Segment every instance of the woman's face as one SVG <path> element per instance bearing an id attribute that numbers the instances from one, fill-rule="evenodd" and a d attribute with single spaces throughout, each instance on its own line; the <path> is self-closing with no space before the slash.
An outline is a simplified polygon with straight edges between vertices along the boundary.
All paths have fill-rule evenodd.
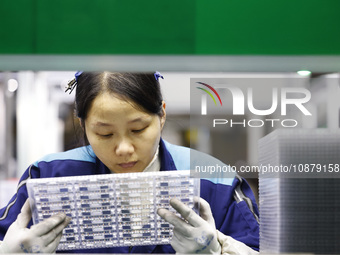
<path id="1" fill-rule="evenodd" d="M 163 116 L 153 115 L 140 110 L 132 103 L 121 99 L 113 94 L 108 93 L 104 93 L 97 96 L 94 100 L 85 121 L 85 131 L 89 142 L 98 158 L 114 173 L 139 172 L 143 171 L 151 161 L 155 153 L 159 143 L 162 129 L 165 121 L 165 104 L 163 101 Z"/>

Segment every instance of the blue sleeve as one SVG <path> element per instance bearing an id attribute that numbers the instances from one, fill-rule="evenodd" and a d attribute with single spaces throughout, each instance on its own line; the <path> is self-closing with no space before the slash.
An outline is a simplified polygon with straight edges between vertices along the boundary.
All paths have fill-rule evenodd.
<path id="1" fill-rule="evenodd" d="M 228 185 L 217 183 L 215 183 L 205 179 L 201 180 L 201 197 L 209 202 L 215 220 L 216 228 L 226 235 L 230 236 L 237 240 L 258 251 L 259 249 L 259 233 L 258 210 L 253 193 L 246 181 L 236 176 L 232 185 Z"/>
<path id="2" fill-rule="evenodd" d="M 9 227 L 16 219 L 21 210 L 22 207 L 28 197 L 26 185 L 27 180 L 31 178 L 35 178 L 39 177 L 39 170 L 35 166 L 31 165 L 24 173 L 19 181 L 17 188 L 17 193 L 13 196 L 5 208 L 0 209 L 0 240 L 4 240 L 3 239 Z M 33 223 L 31 222 L 30 222 L 29 226 Z"/>

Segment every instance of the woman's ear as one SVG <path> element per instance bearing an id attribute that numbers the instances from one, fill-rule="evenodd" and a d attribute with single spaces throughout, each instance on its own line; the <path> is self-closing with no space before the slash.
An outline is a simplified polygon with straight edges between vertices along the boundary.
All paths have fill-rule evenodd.
<path id="1" fill-rule="evenodd" d="M 165 101 L 162 101 L 162 114 L 160 118 L 161 125 L 161 129 L 163 129 L 166 119 L 166 105 Z"/>

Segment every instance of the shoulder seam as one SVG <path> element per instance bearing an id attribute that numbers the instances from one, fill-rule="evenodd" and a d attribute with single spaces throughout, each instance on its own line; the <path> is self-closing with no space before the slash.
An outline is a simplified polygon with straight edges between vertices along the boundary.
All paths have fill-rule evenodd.
<path id="1" fill-rule="evenodd" d="M 94 163 L 96 161 L 96 157 L 91 147 L 89 146 L 83 146 L 85 147 L 81 147 L 73 149 L 68 151 L 50 154 L 47 155 L 43 157 L 34 163 L 35 166 L 38 166 L 39 163 L 44 162 L 50 162 L 60 160 L 68 160 L 81 161 Z"/>

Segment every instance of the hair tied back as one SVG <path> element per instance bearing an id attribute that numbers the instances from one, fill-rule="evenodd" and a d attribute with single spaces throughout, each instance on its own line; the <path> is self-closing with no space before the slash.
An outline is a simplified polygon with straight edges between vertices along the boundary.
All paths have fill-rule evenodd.
<path id="1" fill-rule="evenodd" d="M 160 72 L 156 71 L 154 74 L 155 79 L 158 81 L 159 79 L 160 78 L 164 79 L 164 77 L 162 76 Z"/>
<path id="2" fill-rule="evenodd" d="M 69 94 L 71 94 L 74 89 L 77 85 L 77 84 L 79 77 L 83 72 L 84 71 L 77 71 L 75 74 L 75 78 L 74 78 L 68 82 L 68 84 L 66 88 L 65 93 L 68 91 L 70 91 Z"/>

